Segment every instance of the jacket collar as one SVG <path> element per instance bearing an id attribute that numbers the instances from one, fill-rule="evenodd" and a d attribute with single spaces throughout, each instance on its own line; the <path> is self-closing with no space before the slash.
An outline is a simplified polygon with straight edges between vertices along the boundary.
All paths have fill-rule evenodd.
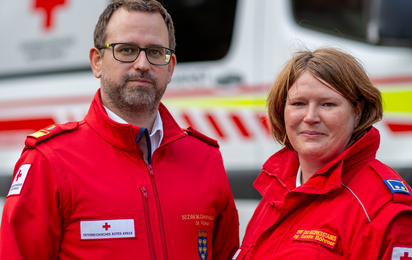
<path id="1" fill-rule="evenodd" d="M 102 104 L 100 96 L 100 88 L 96 93 L 85 119 L 92 129 L 107 142 L 116 147 L 123 150 L 136 152 L 140 149 L 138 144 L 136 143 L 136 139 L 141 131 L 141 127 L 128 124 L 123 124 L 113 121 L 107 114 Z M 159 107 L 160 116 L 161 116 L 163 124 L 164 134 L 162 144 L 163 145 L 171 142 L 186 135 L 175 121 L 165 106 L 161 103 Z"/>
<path id="2" fill-rule="evenodd" d="M 348 148 L 319 170 L 303 185 L 295 189 L 297 172 L 299 167 L 298 155 L 293 151 L 285 148 L 271 156 L 263 166 L 263 170 L 254 183 L 255 188 L 272 204 L 278 201 L 283 201 L 287 193 L 291 191 L 302 193 L 324 194 L 334 189 L 341 187 L 341 180 L 342 174 L 354 168 L 362 165 L 374 159 L 379 146 L 380 137 L 379 132 L 376 128 L 372 127 L 370 131 L 354 144 Z"/>

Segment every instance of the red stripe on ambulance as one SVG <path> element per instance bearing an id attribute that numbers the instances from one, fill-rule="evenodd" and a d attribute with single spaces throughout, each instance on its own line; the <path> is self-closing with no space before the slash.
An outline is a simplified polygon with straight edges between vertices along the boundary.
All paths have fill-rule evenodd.
<path id="1" fill-rule="evenodd" d="M 216 133 L 220 138 L 221 139 L 225 139 L 226 137 L 225 133 L 222 131 L 222 127 L 218 125 L 217 121 L 212 114 L 208 113 L 204 116 L 206 116 L 206 118 L 215 131 Z"/>
<path id="2" fill-rule="evenodd" d="M 191 126 L 196 129 L 198 129 L 194 123 L 193 119 L 191 117 L 188 113 L 184 112 L 182 113 L 182 117 L 185 122 L 187 126 Z"/>
<path id="3" fill-rule="evenodd" d="M 391 123 L 387 123 L 387 124 L 391 131 L 396 133 L 399 132 L 412 132 L 412 124 L 407 124 Z"/>
<path id="4" fill-rule="evenodd" d="M 247 138 L 251 138 L 252 136 L 252 134 L 248 132 L 248 131 L 245 126 L 245 125 L 242 121 L 241 117 L 231 112 L 230 117 L 234 123 L 237 128 L 236 128 L 241 134 L 243 136 Z"/>
<path id="5" fill-rule="evenodd" d="M 56 122 L 51 118 L 41 118 L 37 119 L 34 119 L 16 120 L 0 121 L 0 131 L 21 130 L 38 130 L 48 126 L 49 125 L 53 124 Z"/>

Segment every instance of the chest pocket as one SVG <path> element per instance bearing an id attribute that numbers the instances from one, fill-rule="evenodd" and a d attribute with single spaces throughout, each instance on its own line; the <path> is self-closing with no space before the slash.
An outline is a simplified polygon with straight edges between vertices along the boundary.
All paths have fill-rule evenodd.
<path id="1" fill-rule="evenodd" d="M 253 246 L 251 245 L 243 245 L 236 251 L 235 255 L 232 258 L 232 260 L 242 260 L 246 259 L 246 257 Z"/>

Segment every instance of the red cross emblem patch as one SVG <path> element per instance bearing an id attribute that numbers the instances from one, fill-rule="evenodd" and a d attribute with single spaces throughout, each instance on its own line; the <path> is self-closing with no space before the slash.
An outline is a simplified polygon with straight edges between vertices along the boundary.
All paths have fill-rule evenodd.
<path id="1" fill-rule="evenodd" d="M 14 177 L 11 187 L 7 196 L 7 197 L 13 195 L 20 195 L 28 173 L 31 166 L 31 164 L 22 164 Z"/>
<path id="2" fill-rule="evenodd" d="M 412 260 L 412 248 L 406 247 L 394 247 L 393 249 L 392 256 L 391 260 Z"/>

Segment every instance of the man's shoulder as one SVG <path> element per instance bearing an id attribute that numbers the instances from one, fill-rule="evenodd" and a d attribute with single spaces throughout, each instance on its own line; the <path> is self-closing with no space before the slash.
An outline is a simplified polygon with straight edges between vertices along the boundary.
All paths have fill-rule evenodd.
<path id="1" fill-rule="evenodd" d="M 191 136 L 209 145 L 214 147 L 219 148 L 219 144 L 218 144 L 217 140 L 216 140 L 205 135 L 201 133 L 195 129 L 191 127 L 187 127 L 189 128 L 183 129 L 182 130 L 190 136 Z"/>
<path id="2" fill-rule="evenodd" d="M 50 125 L 31 134 L 27 136 L 25 143 L 26 150 L 28 148 L 32 148 L 36 147 L 39 143 L 47 141 L 52 139 L 65 133 L 71 132 L 76 130 L 82 122 L 67 122 L 69 123 L 61 124 L 54 124 Z"/>

